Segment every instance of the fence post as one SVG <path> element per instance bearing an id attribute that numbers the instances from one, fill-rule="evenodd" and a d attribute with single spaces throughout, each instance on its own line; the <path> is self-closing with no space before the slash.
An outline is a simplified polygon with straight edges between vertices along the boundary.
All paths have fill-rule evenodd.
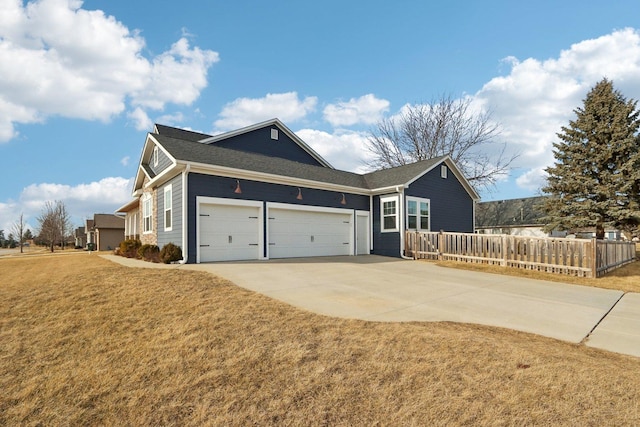
<path id="1" fill-rule="evenodd" d="M 507 265 L 507 235 L 503 233 L 502 238 L 502 249 L 501 247 L 502 253 L 502 259 L 501 266 L 503 266 L 503 267 Z"/>
<path id="2" fill-rule="evenodd" d="M 418 243 L 420 238 L 420 235 L 418 231 L 415 232 L 415 233 L 413 249 L 413 259 L 416 260 L 418 259 L 418 253 L 417 253 L 419 245 Z"/>
<path id="3" fill-rule="evenodd" d="M 438 235 L 438 260 L 443 260 L 443 256 L 442 255 L 444 247 L 444 231 L 442 230 L 441 229 Z"/>
<path id="4" fill-rule="evenodd" d="M 597 252 L 597 241 L 596 237 L 591 239 L 592 249 L 592 278 L 597 278 L 598 261 Z"/>

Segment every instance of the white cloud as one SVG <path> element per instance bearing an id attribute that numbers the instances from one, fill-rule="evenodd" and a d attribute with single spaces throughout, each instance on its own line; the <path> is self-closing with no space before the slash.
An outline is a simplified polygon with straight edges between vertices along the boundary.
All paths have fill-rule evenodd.
<path id="1" fill-rule="evenodd" d="M 112 16 L 107 16 L 103 12 L 81 9 L 83 2 L 70 0 L 42 0 L 25 4 L 17 0 L 5 0 L 0 18 L 0 129 L 0 141 L 6 141 L 16 136 L 15 124 L 40 122 L 52 115 L 89 120 L 106 121 L 128 109 L 127 99 L 136 107 L 161 109 L 168 103 L 187 105 L 193 102 L 207 83 L 206 76 L 208 68 L 219 59 L 216 52 L 190 47 L 186 38 L 181 38 L 167 51 L 149 60 L 142 55 L 145 45 L 144 39 L 135 31 L 130 30 Z"/>
<path id="2" fill-rule="evenodd" d="M 367 161 L 372 159 L 366 147 L 367 136 L 364 132 L 359 132 L 343 130 L 337 131 L 332 134 L 322 131 L 310 129 L 302 129 L 295 133 L 333 166 L 337 169 L 360 173 L 364 173 L 370 169 L 366 166 Z"/>
<path id="3" fill-rule="evenodd" d="M 519 176 L 516 180 L 516 184 L 520 187 L 526 189 L 530 191 L 536 191 L 541 190 L 546 183 L 546 174 L 543 167 L 537 167 L 529 170 L 523 174 Z"/>
<path id="4" fill-rule="evenodd" d="M 239 98 L 225 105 L 220 115 L 221 118 L 215 121 L 214 126 L 219 130 L 231 130 L 274 118 L 278 118 L 286 123 L 294 122 L 303 118 L 308 114 L 315 110 L 317 102 L 317 97 L 306 97 L 302 99 L 299 98 L 297 92 L 286 92 L 288 93 L 273 94 L 269 93 L 264 98 Z"/>
<path id="5" fill-rule="evenodd" d="M 141 108 L 137 107 L 132 111 L 127 114 L 128 118 L 132 120 L 136 129 L 140 131 L 151 131 L 153 126 L 153 121 L 149 117 L 147 113 Z"/>
<path id="6" fill-rule="evenodd" d="M 131 193 L 133 185 L 133 178 L 129 179 L 118 177 L 108 177 L 96 182 L 84 183 L 74 186 L 52 183 L 33 184 L 23 189 L 17 201 L 9 201 L 5 203 L 0 203 L 0 229 L 8 230 L 20 213 L 24 213 L 26 219 L 34 228 L 37 224 L 37 216 L 41 213 L 46 201 L 52 201 L 58 200 L 64 203 L 73 220 L 74 226 L 79 226 L 84 218 L 93 217 L 93 213 L 112 213 L 119 207 L 131 200 Z"/>
<path id="7" fill-rule="evenodd" d="M 180 112 L 176 112 L 178 113 L 170 114 L 166 114 L 161 116 L 157 118 L 156 123 L 159 123 L 164 124 L 170 126 L 175 126 L 180 123 L 184 122 L 185 118 L 184 119 L 184 114 Z"/>
<path id="8" fill-rule="evenodd" d="M 373 124 L 380 120 L 385 112 L 389 110 L 389 101 L 377 98 L 372 94 L 368 94 L 357 98 L 352 98 L 346 102 L 341 102 L 334 104 L 330 104 L 325 107 L 323 112 L 325 120 L 335 127 L 342 126 L 349 126 L 357 124 Z"/>
<path id="9" fill-rule="evenodd" d="M 557 140 L 556 133 L 575 116 L 573 111 L 581 105 L 586 93 L 600 80 L 605 77 L 613 81 L 615 87 L 628 98 L 638 99 L 640 95 L 640 32 L 632 29 L 623 29 L 604 36 L 574 44 L 567 50 L 561 52 L 558 57 L 542 61 L 534 58 L 529 58 L 521 61 L 511 57 L 504 60 L 511 65 L 510 74 L 490 80 L 475 96 L 475 101 L 492 111 L 494 117 L 500 121 L 503 127 L 501 138 L 507 141 L 511 149 L 522 154 L 516 163 L 529 169 L 515 180 L 522 189 L 531 190 L 539 188 L 542 182 L 544 167 L 553 164 L 552 144 Z"/>
<path id="10" fill-rule="evenodd" d="M 130 161 L 130 157 L 129 156 L 125 156 L 125 157 L 121 159 L 120 163 L 124 166 L 128 166 Z"/>

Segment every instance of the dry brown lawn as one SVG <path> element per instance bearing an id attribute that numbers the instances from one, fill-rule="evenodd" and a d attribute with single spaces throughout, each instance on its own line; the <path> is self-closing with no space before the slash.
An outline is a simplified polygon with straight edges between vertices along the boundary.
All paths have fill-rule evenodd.
<path id="1" fill-rule="evenodd" d="M 71 255 L 0 259 L 0 425 L 451 425 L 638 425 L 640 421 L 640 359 L 503 329 L 451 323 L 381 323 L 329 318 L 305 312 L 243 289 L 203 272 L 125 268 L 88 253 Z"/>

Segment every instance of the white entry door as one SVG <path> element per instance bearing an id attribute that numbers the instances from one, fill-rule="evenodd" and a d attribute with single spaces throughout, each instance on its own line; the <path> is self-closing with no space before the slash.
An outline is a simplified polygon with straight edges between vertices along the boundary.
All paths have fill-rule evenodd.
<path id="1" fill-rule="evenodd" d="M 352 211 L 342 212 L 338 209 L 330 210 L 307 210 L 280 208 L 269 208 L 268 213 L 268 257 L 273 258 L 283 258 L 321 256 L 352 255 L 352 238 L 353 230 Z"/>
<path id="2" fill-rule="evenodd" d="M 260 228 L 263 221 L 260 221 L 261 209 L 255 206 L 228 205 L 222 204 L 201 204 L 199 211 L 199 262 L 242 260 L 252 260 L 260 258 L 260 251 L 261 247 L 260 240 Z"/>
<path id="3" fill-rule="evenodd" d="M 369 213 L 362 211 L 358 211 L 356 215 L 356 251 L 357 255 L 366 255 L 370 254 L 369 227 Z"/>

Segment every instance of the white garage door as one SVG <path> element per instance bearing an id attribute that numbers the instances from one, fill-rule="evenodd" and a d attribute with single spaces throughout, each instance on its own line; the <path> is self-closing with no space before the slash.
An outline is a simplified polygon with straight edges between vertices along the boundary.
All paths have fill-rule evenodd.
<path id="1" fill-rule="evenodd" d="M 222 205 L 212 204 L 201 204 L 199 215 L 199 246 L 200 262 L 240 260 L 251 260 L 260 258 L 260 247 L 259 243 L 261 222 L 259 220 L 260 208 L 251 206 Z"/>
<path id="2" fill-rule="evenodd" d="M 351 255 L 351 233 L 352 235 L 351 213 L 342 213 L 281 209 L 270 208 L 269 213 L 269 258 L 278 258 L 344 255 Z"/>

